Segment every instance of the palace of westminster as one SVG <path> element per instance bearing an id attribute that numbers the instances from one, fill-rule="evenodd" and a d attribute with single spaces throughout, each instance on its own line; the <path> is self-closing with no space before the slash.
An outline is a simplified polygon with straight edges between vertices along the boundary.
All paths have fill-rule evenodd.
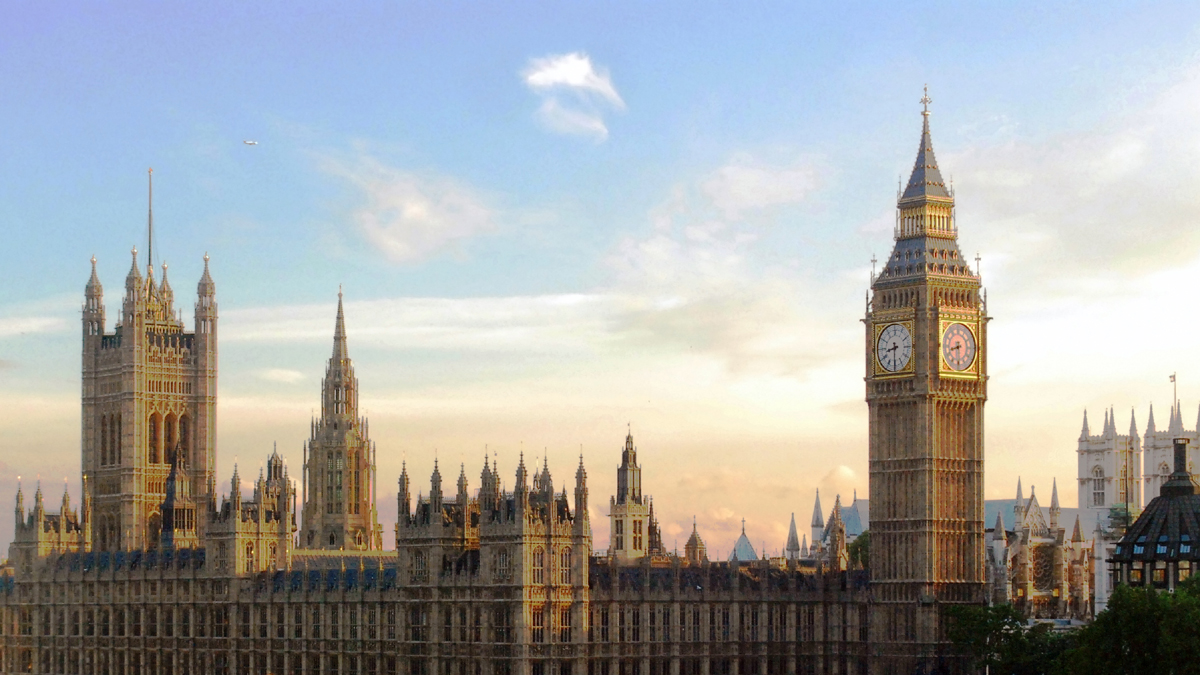
<path id="1" fill-rule="evenodd" d="M 475 490 L 464 468 L 449 487 L 437 467 L 415 498 L 407 469 L 399 475 L 395 550 L 386 550 L 377 512 L 376 447 L 359 407 L 360 386 L 350 359 L 340 294 L 331 352 L 321 390 L 321 411 L 303 448 L 303 475 L 294 482 L 279 455 L 272 453 L 247 497 L 235 467 L 228 496 L 219 499 L 215 455 L 219 331 L 216 290 L 206 255 L 190 332 L 186 329 L 165 272 L 139 266 L 135 248 L 116 325 L 109 324 L 94 258 L 82 309 L 82 502 L 48 509 L 39 486 L 30 507 L 20 489 L 16 497 L 16 535 L 0 573 L 0 671 L 86 675 L 316 674 L 349 675 L 768 675 L 966 672 L 967 664 L 946 644 L 946 608 L 986 602 L 997 533 L 987 534 L 983 493 L 984 406 L 987 392 L 987 314 L 980 281 L 959 252 L 953 195 L 944 183 L 933 153 L 926 96 L 920 144 L 910 180 L 898 198 L 894 250 L 872 282 L 865 317 L 865 393 L 869 410 L 870 556 L 867 568 L 847 555 L 848 533 L 840 503 L 823 523 L 818 505 L 811 544 L 798 545 L 794 527 L 783 558 L 756 557 L 746 540 L 727 561 L 711 561 L 695 529 L 682 556 L 665 550 L 630 435 L 621 449 L 616 494 L 609 498 L 612 541 L 607 551 L 592 551 L 587 474 L 581 459 L 571 486 L 555 485 L 548 466 L 516 466 L 512 491 L 502 489 L 502 468 L 484 459 Z"/>

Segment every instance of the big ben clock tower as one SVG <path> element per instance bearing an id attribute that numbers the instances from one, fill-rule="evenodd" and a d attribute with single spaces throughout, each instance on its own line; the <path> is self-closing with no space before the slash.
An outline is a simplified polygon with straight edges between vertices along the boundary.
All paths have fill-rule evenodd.
<path id="1" fill-rule="evenodd" d="M 869 408 L 869 470 L 871 509 L 872 642 L 875 646 L 873 672 L 911 674 L 947 657 L 943 611 L 949 605 L 984 601 L 983 433 L 987 378 L 986 308 L 980 293 L 980 277 L 969 268 L 958 247 L 953 194 L 945 186 L 934 155 L 929 128 L 929 97 L 925 92 L 921 142 L 909 182 L 898 200 L 894 250 L 873 282 L 866 318 L 866 398 Z"/>

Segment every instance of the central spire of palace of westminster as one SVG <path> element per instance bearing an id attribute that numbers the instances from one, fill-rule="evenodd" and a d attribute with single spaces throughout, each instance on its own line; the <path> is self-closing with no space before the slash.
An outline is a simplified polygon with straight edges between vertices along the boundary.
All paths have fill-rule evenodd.
<path id="1" fill-rule="evenodd" d="M 870 635 L 881 654 L 880 672 L 914 672 L 937 659 L 944 630 L 942 609 L 955 604 L 984 602 L 983 417 L 987 381 L 986 330 L 988 319 L 979 276 L 970 269 L 959 250 L 953 190 L 948 190 L 935 159 L 929 124 L 929 96 L 922 97 L 922 131 L 916 159 L 908 184 L 898 198 L 894 248 L 880 274 L 872 279 L 872 292 L 866 315 L 866 397 L 869 407 L 869 464 L 871 496 L 872 593 L 876 600 Z"/>
<path id="2" fill-rule="evenodd" d="M 312 421 L 310 439 L 305 445 L 303 528 L 300 541 L 301 548 L 336 550 L 382 550 L 382 530 L 377 517 L 375 493 L 376 483 L 375 445 L 369 440 L 369 426 L 366 419 L 358 416 L 358 383 L 348 352 L 341 290 L 339 289 L 333 348 L 322 385 L 322 409 L 320 418 Z"/>

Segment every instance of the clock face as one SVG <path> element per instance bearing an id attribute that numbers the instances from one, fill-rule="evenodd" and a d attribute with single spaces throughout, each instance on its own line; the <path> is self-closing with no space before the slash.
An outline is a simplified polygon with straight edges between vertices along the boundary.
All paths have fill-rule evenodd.
<path id="1" fill-rule="evenodd" d="M 903 324 L 890 324 L 880 333 L 877 344 L 877 358 L 880 365 L 888 372 L 896 372 L 901 370 L 908 364 L 912 354 L 912 340 L 910 332 Z"/>
<path id="2" fill-rule="evenodd" d="M 974 336 L 968 327 L 960 323 L 953 323 L 945 330 L 942 341 L 943 357 L 947 365 L 955 371 L 961 371 L 970 367 L 976 357 L 976 346 Z"/>

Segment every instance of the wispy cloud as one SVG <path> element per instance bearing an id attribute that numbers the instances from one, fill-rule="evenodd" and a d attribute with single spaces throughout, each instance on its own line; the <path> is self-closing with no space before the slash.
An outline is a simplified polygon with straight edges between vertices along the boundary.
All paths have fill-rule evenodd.
<path id="1" fill-rule="evenodd" d="M 301 371 L 281 368 L 272 368 L 257 371 L 258 378 L 262 380 L 287 384 L 293 384 L 304 380 L 304 375 Z"/>
<path id="2" fill-rule="evenodd" d="M 416 262 L 455 246 L 475 235 L 495 229 L 494 213 L 474 190 L 448 177 L 423 175 L 386 166 L 374 158 L 363 156 L 351 162 L 329 161 L 326 165 L 328 170 L 347 179 L 362 191 L 365 203 L 353 211 L 352 217 L 367 239 L 392 261 L 403 263 Z"/>
<path id="3" fill-rule="evenodd" d="M 67 321 L 60 317 L 32 316 L 34 317 L 12 317 L 0 318 L 0 337 L 6 337 L 29 334 L 62 332 L 67 329 Z"/>
<path id="4" fill-rule="evenodd" d="M 729 218 L 737 218 L 746 211 L 802 202 L 818 185 L 817 167 L 810 163 L 784 167 L 774 167 L 756 163 L 751 158 L 738 158 L 716 171 L 702 183 L 701 189 L 714 206 Z"/>
<path id="5" fill-rule="evenodd" d="M 581 51 L 531 59 L 522 76 L 527 86 L 543 99 L 536 116 L 551 131 L 563 134 L 589 136 L 600 142 L 607 138 L 608 130 L 603 114 L 610 110 L 625 110 L 625 103 L 615 88 L 606 69 L 595 67 L 589 56 Z"/>

